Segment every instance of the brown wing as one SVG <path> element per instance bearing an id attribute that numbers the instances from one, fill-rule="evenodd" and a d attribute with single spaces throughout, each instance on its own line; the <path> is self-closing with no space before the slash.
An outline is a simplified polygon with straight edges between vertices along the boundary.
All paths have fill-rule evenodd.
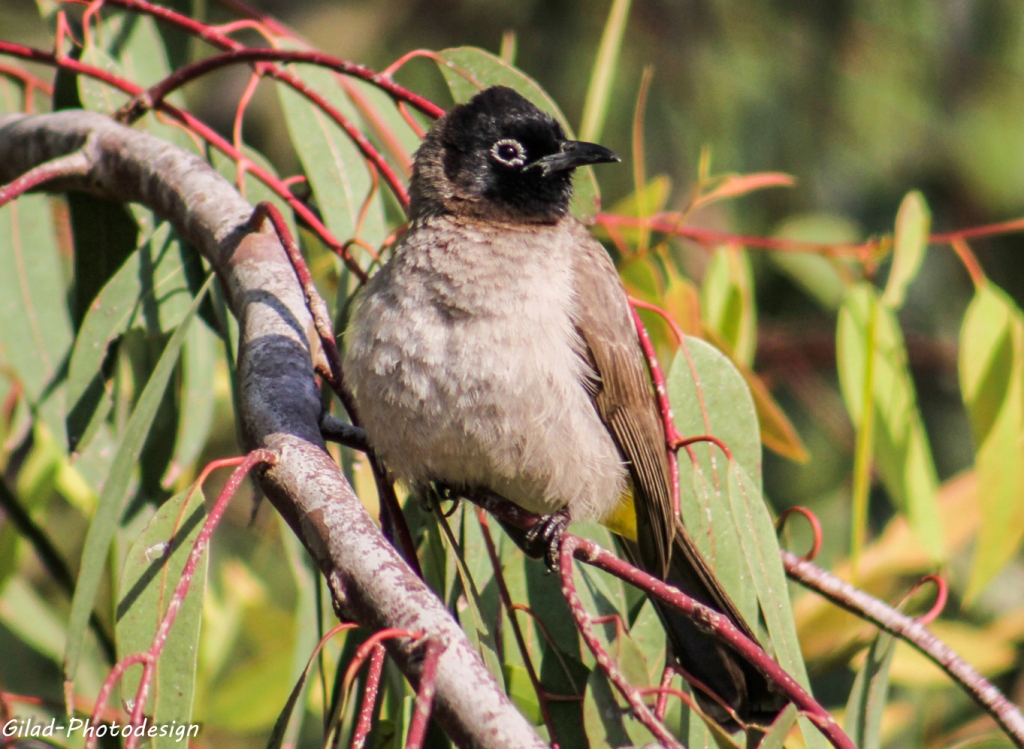
<path id="1" fill-rule="evenodd" d="M 644 566 L 664 578 L 667 573 L 675 532 L 675 522 L 670 489 L 670 476 L 663 429 L 657 409 L 652 386 L 624 288 L 606 251 L 582 226 L 578 226 L 579 237 L 575 279 L 576 303 L 576 326 L 587 347 L 589 362 L 595 373 L 592 389 L 595 406 L 626 460 L 633 480 L 640 549 L 644 550 Z"/>
<path id="2" fill-rule="evenodd" d="M 633 481 L 638 540 L 619 539 L 630 561 L 724 614 L 751 639 L 756 639 L 673 511 L 664 434 L 646 364 L 624 288 L 605 250 L 579 225 L 578 256 L 576 264 L 576 326 L 587 347 L 586 356 L 593 371 L 586 384 L 592 394 L 595 407 L 629 465 Z M 747 724 L 770 725 L 786 703 L 755 667 L 726 646 L 702 632 L 694 622 L 673 609 L 655 602 L 678 662 L 685 671 L 718 696 L 713 699 L 699 690 L 694 694 L 707 713 L 731 731 L 739 728 L 732 715 L 736 715 Z M 732 713 L 722 708 L 719 699 L 731 708 Z"/>
<path id="3" fill-rule="evenodd" d="M 751 636 L 750 630 L 674 513 L 664 432 L 653 388 L 625 290 L 606 250 L 579 225 L 579 248 L 576 266 L 577 328 L 587 346 L 590 363 L 596 373 L 590 386 L 596 408 L 628 463 L 633 483 L 638 532 L 637 548 L 629 551 L 646 570 L 681 587 L 684 591 L 728 615 Z"/>

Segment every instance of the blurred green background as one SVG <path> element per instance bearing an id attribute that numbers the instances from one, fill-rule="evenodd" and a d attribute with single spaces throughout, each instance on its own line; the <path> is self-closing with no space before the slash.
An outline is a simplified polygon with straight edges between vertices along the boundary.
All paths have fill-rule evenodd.
<path id="1" fill-rule="evenodd" d="M 799 220 L 828 228 L 830 239 L 861 240 L 891 230 L 901 197 L 920 188 L 932 209 L 934 232 L 1012 219 L 1024 214 L 1024 6 L 1011 0 L 916 1 L 902 0 L 633 0 L 602 142 L 623 156 L 623 166 L 598 170 L 606 207 L 633 191 L 632 126 L 641 73 L 648 64 L 654 70 L 644 129 L 647 177 L 666 174 L 673 184 L 668 209 L 682 208 L 690 198 L 702 146 L 710 148 L 713 172 L 782 171 L 796 176 L 796 187 L 765 191 L 704 210 L 693 218 L 694 225 L 768 236 Z M 540 82 L 577 126 L 609 3 L 574 0 L 444 0 L 357 2 L 280 2 L 253 3 L 286 23 L 325 52 L 381 69 L 412 49 L 475 45 L 497 52 L 505 31 L 516 33 L 515 65 Z M 776 510 L 800 503 L 814 509 L 825 525 L 824 565 L 848 555 L 853 431 L 835 384 L 835 312 L 814 302 L 763 256 L 753 251 L 759 326 L 755 370 L 767 381 L 808 447 L 812 459 L 804 467 L 765 453 L 765 489 Z M 973 287 L 949 248 L 933 245 L 900 313 L 918 398 L 942 481 L 973 464 L 974 448 L 956 377 L 957 334 Z M 245 139 L 268 156 L 283 176 L 299 172 L 273 90 L 263 83 L 246 118 Z M 239 68 L 214 75 L 186 92 L 190 109 L 227 134 L 249 71 Z M 1024 304 L 1024 238 L 1011 236 L 971 244 L 989 277 Z M 1008 566 L 967 617 L 979 623 L 1024 605 L 1024 563 Z M 51 38 L 31 0 L 0 0 L 0 37 L 48 47 Z M 414 59 L 396 76 L 400 82 L 447 106 L 451 98 L 433 62 Z M 822 667 L 815 682 L 827 702 L 843 702 L 853 676 Z M 894 514 L 883 489 L 875 489 L 870 509 L 872 529 L 880 531 Z M 709 256 L 695 247 L 685 247 L 688 268 L 698 282 Z M 955 598 L 970 556 L 964 552 L 950 564 Z M 1019 665 L 1000 684 L 1019 698 L 1024 692 Z M 237 16 L 208 0 L 208 18 L 230 21 Z M 804 549 L 808 536 L 798 528 L 792 544 Z M 241 511 L 233 519 L 243 535 L 248 518 Z M 256 45 L 260 37 L 247 32 L 235 37 Z"/>

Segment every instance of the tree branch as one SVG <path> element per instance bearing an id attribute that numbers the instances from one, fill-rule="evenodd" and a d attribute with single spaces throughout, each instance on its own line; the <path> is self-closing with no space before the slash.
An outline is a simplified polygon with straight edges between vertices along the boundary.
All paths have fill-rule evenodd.
<path id="1" fill-rule="evenodd" d="M 842 608 L 873 623 L 893 635 L 905 640 L 940 667 L 984 709 L 990 714 L 1018 747 L 1024 748 L 1024 715 L 993 685 L 949 647 L 936 637 L 919 621 L 905 615 L 841 579 L 783 549 L 782 558 L 788 576 Z"/>
<path id="2" fill-rule="evenodd" d="M 312 362 L 324 357 L 306 300 L 281 244 L 272 230 L 253 231 L 248 225 L 253 208 L 204 161 L 168 143 L 120 125 L 103 116 L 81 111 L 66 111 L 48 115 L 0 117 L 0 182 L 7 183 L 42 163 L 82 149 L 93 164 L 85 178 L 60 179 L 53 187 L 64 190 L 81 190 L 117 201 L 143 203 L 167 220 L 208 259 L 218 275 L 240 329 L 238 363 L 240 391 L 238 416 L 246 449 L 268 448 L 281 458 L 261 479 L 267 495 L 309 550 L 327 579 L 338 615 L 374 629 L 399 628 L 424 632 L 440 649 L 435 680 L 437 720 L 458 745 L 484 748 L 541 747 L 545 744 L 507 698 L 442 603 L 384 539 L 324 447 L 319 428 L 320 402 Z M 401 669 L 415 683 L 419 683 L 423 661 L 410 641 L 390 639 L 386 647 Z"/>

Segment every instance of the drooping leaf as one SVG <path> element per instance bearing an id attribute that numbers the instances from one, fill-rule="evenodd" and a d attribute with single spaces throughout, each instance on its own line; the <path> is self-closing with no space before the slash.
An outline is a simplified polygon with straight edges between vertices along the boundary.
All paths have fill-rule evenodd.
<path id="1" fill-rule="evenodd" d="M 867 652 L 867 657 L 856 678 L 847 703 L 844 724 L 845 731 L 859 749 L 878 749 L 880 745 L 881 723 L 888 696 L 889 678 L 889 671 L 898 640 L 884 631 L 878 633 Z"/>
<path id="2" fill-rule="evenodd" d="M 800 252 L 766 252 L 767 258 L 826 310 L 837 310 L 845 293 L 845 284 L 839 271 L 840 263 L 819 254 Z M 777 238 L 811 242 L 828 242 L 838 244 L 851 244 L 859 241 L 858 229 L 848 219 L 830 214 L 806 214 L 790 218 L 779 226 L 775 233 Z"/>
<path id="3" fill-rule="evenodd" d="M 286 202 L 247 169 L 242 180 L 240 190 L 245 198 L 252 204 L 267 201 L 272 202 L 281 212 L 294 239 L 299 237 L 294 219 L 293 211 Z M 211 148 L 207 155 L 214 169 L 238 188 L 238 165 L 221 152 Z M 243 146 L 242 155 L 258 167 L 276 177 L 276 172 L 263 155 L 248 146 Z"/>
<path id="4" fill-rule="evenodd" d="M 971 422 L 976 450 L 975 466 L 979 480 L 978 499 L 981 510 L 981 519 L 966 600 L 972 601 L 1012 557 L 1024 537 L 1024 317 L 1014 302 L 1000 289 L 989 281 L 978 288 L 964 318 L 960 336 L 959 372 L 962 394 Z"/>
<path id="5" fill-rule="evenodd" d="M 0 275 L 0 342 L 3 346 L 5 360 L 13 369 L 24 388 L 25 397 L 59 443 L 66 446 L 64 422 L 65 406 L 63 390 L 57 387 L 72 338 L 72 329 L 65 301 L 66 286 L 61 267 L 48 198 L 43 195 L 25 195 L 0 209 L 0 267 L 5 269 Z"/>
<path id="6" fill-rule="evenodd" d="M 84 634 L 107 560 L 109 547 L 115 533 L 134 469 L 171 376 L 174 371 L 187 331 L 212 280 L 212 274 L 200 290 L 184 318 L 164 348 L 159 360 L 141 394 L 123 432 L 112 463 L 111 469 L 87 533 L 69 619 L 68 636 L 64 662 L 64 674 L 67 683 L 74 680 L 82 650 Z"/>
<path id="7" fill-rule="evenodd" d="M 681 500 L 684 523 L 725 589 L 749 624 L 755 627 L 761 611 L 776 660 L 806 688 L 809 682 L 800 649 L 773 522 L 760 489 L 761 457 L 759 431 L 752 399 L 740 374 L 723 354 L 701 340 L 688 338 L 668 377 L 668 390 L 678 430 L 685 437 L 711 435 L 725 443 L 732 457 L 728 460 L 716 445 L 698 442 L 691 446 L 691 451 L 680 451 Z M 817 749 L 824 746 L 824 738 L 802 718 L 801 723 L 808 746 Z"/>
<path id="8" fill-rule="evenodd" d="M 611 100 L 611 91 L 618 65 L 618 61 L 631 4 L 631 0 L 614 0 L 609 10 L 595 61 L 592 68 L 580 128 L 580 139 L 587 141 L 596 141 L 600 139 Z"/>
<path id="9" fill-rule="evenodd" d="M 183 347 L 182 383 L 180 397 L 178 431 L 176 436 L 174 452 L 170 466 L 162 481 L 166 488 L 176 480 L 177 476 L 197 459 L 206 442 L 213 424 L 216 395 L 216 381 L 217 338 L 205 325 L 197 324 L 190 327 L 188 337 Z"/>
<path id="10" fill-rule="evenodd" d="M 102 367 L 112 341 L 133 327 L 145 327 L 150 334 L 156 336 L 172 329 L 183 319 L 192 301 L 193 278 L 202 274 L 202 263 L 195 250 L 180 240 L 168 223 L 162 222 L 142 244 L 114 273 L 91 303 L 79 329 L 70 358 L 67 396 L 69 405 L 68 432 L 74 449 L 85 449 L 91 425 L 105 417 L 104 402 L 109 410 L 110 395 L 105 389 Z"/>
<path id="11" fill-rule="evenodd" d="M 905 298 L 907 287 L 916 275 L 924 256 L 928 242 L 931 215 L 923 195 L 917 191 L 912 191 L 905 197 L 900 206 L 896 220 L 893 261 L 882 302 L 890 307 L 897 308 L 901 307 Z"/>
<path id="12" fill-rule="evenodd" d="M 160 623 L 170 606 L 178 583 L 206 517 L 202 491 L 197 488 L 177 494 L 162 505 L 130 549 L 123 568 L 118 593 L 116 634 L 119 658 L 149 650 Z M 168 724 L 174 721 L 185 725 L 191 721 L 202 610 L 209 553 L 204 553 L 201 557 L 158 660 L 152 682 L 150 714 L 154 723 Z M 124 695 L 134 695 L 139 685 L 141 669 L 130 669 L 121 680 Z M 171 746 L 177 743 L 173 736 L 155 736 L 150 746 Z"/>
<path id="13" fill-rule="evenodd" d="M 347 135 L 327 114 L 289 86 L 276 86 L 292 141 L 314 193 L 326 226 L 342 243 L 355 236 L 375 247 L 384 239 L 386 233 L 380 189 L 374 195 L 370 194 L 373 184 L 365 159 Z M 330 71 L 316 66 L 291 66 L 292 71 L 357 126 L 357 113 Z"/>
<path id="14" fill-rule="evenodd" d="M 735 174 L 722 175 L 711 179 L 714 187 L 696 198 L 690 208 L 692 210 L 718 201 L 742 196 L 755 191 L 775 187 L 792 187 L 796 181 L 790 174 L 766 172 L 739 175 Z"/>
<path id="15" fill-rule="evenodd" d="M 727 345 L 734 358 L 748 367 L 752 364 L 756 345 L 757 318 L 753 292 L 754 285 L 752 270 L 746 252 L 739 247 L 725 247 L 716 250 L 709 265 L 701 288 L 702 318 L 707 326 L 714 330 Z"/>
<path id="16" fill-rule="evenodd" d="M 938 481 L 925 429 L 917 406 L 915 390 L 908 370 L 906 350 L 899 324 L 892 309 L 879 303 L 878 296 L 870 284 L 860 283 L 849 290 L 840 311 L 837 338 L 837 353 L 840 385 L 848 410 L 855 425 L 859 425 L 864 415 L 865 376 L 869 335 L 873 329 L 871 406 L 874 410 L 873 454 L 884 485 L 899 510 L 906 515 L 920 540 L 937 560 L 944 555 L 944 542 L 935 504 Z"/>
<path id="17" fill-rule="evenodd" d="M 562 126 L 567 136 L 573 138 L 572 131 L 566 119 L 552 100 L 534 80 L 490 53 L 475 47 L 460 47 L 438 51 L 438 65 L 456 103 L 464 103 L 484 89 L 496 85 L 504 85 L 512 88 L 542 110 L 553 116 Z M 587 224 L 592 223 L 600 209 L 600 195 L 595 176 L 591 167 L 584 167 L 576 170 L 574 180 L 574 191 L 570 210 L 577 219 Z"/>

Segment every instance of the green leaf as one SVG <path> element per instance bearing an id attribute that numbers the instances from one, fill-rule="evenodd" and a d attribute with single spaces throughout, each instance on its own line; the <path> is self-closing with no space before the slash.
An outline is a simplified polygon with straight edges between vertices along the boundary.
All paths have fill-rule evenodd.
<path id="1" fill-rule="evenodd" d="M 847 705 L 843 728 L 859 749 L 879 749 L 882 719 L 887 700 L 889 681 L 889 671 L 896 648 L 897 639 L 885 632 L 879 632 L 868 651 L 866 661 L 857 675 Z"/>
<path id="2" fill-rule="evenodd" d="M 68 636 L 64 662 L 64 674 L 66 682 L 73 682 L 82 650 L 84 634 L 108 557 L 108 551 L 116 530 L 132 476 L 151 425 L 173 372 L 188 329 L 213 278 L 212 273 L 195 298 L 185 317 L 168 342 L 123 431 L 109 474 L 87 533 L 69 619 Z"/>
<path id="3" fill-rule="evenodd" d="M 553 116 L 562 126 L 567 136 L 573 138 L 572 130 L 564 116 L 552 100 L 537 83 L 520 71 L 490 53 L 475 47 L 460 47 L 440 51 L 437 55 L 439 68 L 447 83 L 455 103 L 464 103 L 481 91 L 491 86 L 500 85 L 511 87 L 543 111 Z M 585 224 L 592 223 L 600 209 L 600 193 L 592 167 L 583 167 L 575 171 L 573 198 L 570 207 L 572 214 Z"/>
<path id="4" fill-rule="evenodd" d="M 698 443 L 692 444 L 692 460 L 686 451 L 680 452 L 681 500 L 684 524 L 749 625 L 756 626 L 760 609 L 775 656 L 780 665 L 807 689 L 808 679 L 800 649 L 773 522 L 759 485 L 761 460 L 759 430 L 752 399 L 740 374 L 723 353 L 703 341 L 687 337 L 668 378 L 668 391 L 678 429 L 683 436 L 713 435 L 729 448 L 733 459 L 727 460 L 717 445 Z M 824 747 L 824 738 L 802 718 L 802 726 L 809 748 Z"/>
<path id="5" fill-rule="evenodd" d="M 653 735 L 638 721 L 630 717 L 628 707 L 601 669 L 593 669 L 588 680 L 583 710 L 586 735 L 592 748 L 643 746 L 655 741 Z"/>
<path id="6" fill-rule="evenodd" d="M 782 749 L 785 740 L 797 717 L 797 711 L 796 706 L 790 703 L 786 707 L 778 716 L 758 746 L 758 749 Z"/>
<path id="7" fill-rule="evenodd" d="M 79 329 L 70 358 L 67 399 L 70 406 L 67 427 L 73 449 L 84 449 L 95 425 L 105 417 L 112 397 L 105 387 L 102 366 L 111 342 L 133 327 L 144 326 L 151 335 L 157 336 L 176 327 L 186 314 L 192 301 L 190 279 L 202 274 L 202 263 L 195 250 L 181 241 L 168 222 L 161 222 L 139 248 L 128 257 L 91 303 Z"/>
<path id="8" fill-rule="evenodd" d="M 751 366 L 756 346 L 757 324 L 753 275 L 749 259 L 745 251 L 737 247 L 725 247 L 716 250 L 708 267 L 701 289 L 702 318 L 720 337 L 737 360 L 747 367 Z"/>
<path id="9" fill-rule="evenodd" d="M 296 623 L 293 654 L 293 671 L 290 680 L 295 684 L 279 715 L 267 744 L 267 749 L 279 749 L 284 745 L 295 746 L 302 724 L 302 719 L 305 713 L 301 710 L 296 714 L 295 708 L 307 691 L 308 679 L 313 670 L 320 662 L 318 656 L 324 644 L 319 639 L 318 624 L 316 620 L 316 586 L 320 584 L 319 576 L 307 563 L 308 555 L 297 538 L 288 528 L 282 517 L 278 516 L 281 527 L 283 542 L 297 590 L 295 616 Z"/>
<path id="10" fill-rule="evenodd" d="M 325 223 L 334 236 L 343 242 L 353 237 L 361 239 L 375 247 L 385 238 L 386 230 L 380 191 L 370 197 L 373 182 L 365 158 L 346 134 L 327 114 L 289 86 L 276 86 L 292 143 L 302 163 Z M 357 113 L 330 70 L 313 66 L 289 66 L 293 72 L 356 125 Z M 368 197 L 370 202 L 361 227 L 357 226 Z"/>
<path id="11" fill-rule="evenodd" d="M 479 553 L 469 557 L 462 545 L 457 540 L 449 524 L 435 504 L 435 514 L 449 546 L 454 553 L 454 567 L 461 584 L 461 595 L 453 602 L 463 629 L 496 680 L 501 681 L 503 677 L 502 668 L 498 658 L 493 632 L 487 622 L 494 619 L 484 619 L 480 590 L 466 560 L 471 559 L 480 562 Z M 471 523 L 466 522 L 466 502 L 460 507 L 461 519 L 460 523 L 462 530 Z M 486 553 L 483 553 L 483 562 L 488 563 Z M 464 616 L 463 609 L 468 609 L 469 617 Z M 458 591 L 458 587 L 453 587 L 453 591 Z"/>
<path id="12" fill-rule="evenodd" d="M 83 107 L 91 111 L 112 115 L 129 100 L 130 96 L 112 85 L 90 76 L 79 76 L 79 91 Z M 90 43 L 83 50 L 81 60 L 84 63 L 121 78 L 125 78 L 125 72 L 119 63 L 105 49 Z"/>
<path id="13" fill-rule="evenodd" d="M 589 83 L 580 130 L 580 139 L 587 141 L 595 141 L 600 139 L 609 106 L 611 92 L 631 3 L 630 0 L 614 0 L 609 11 Z"/>
<path id="14" fill-rule="evenodd" d="M 975 547 L 975 554 L 965 600 L 973 601 L 1016 552 L 1024 536 L 1024 503 L 1021 498 L 1024 487 L 1024 317 L 1014 302 L 1000 289 L 989 281 L 978 288 L 965 316 L 960 335 L 959 374 L 963 399 L 970 417 L 976 450 L 975 469 L 978 475 L 978 498 L 981 508 L 981 522 Z"/>
<path id="15" fill-rule="evenodd" d="M 799 252 L 769 252 L 765 256 L 825 310 L 837 310 L 842 301 L 845 293 L 845 284 L 838 269 L 839 261 L 827 258 L 819 254 Z M 859 241 L 859 231 L 850 221 L 840 216 L 819 213 L 801 215 L 788 219 L 779 226 L 774 234 L 777 238 L 814 242 L 830 242 L 838 244 L 851 244 Z"/>
<path id="16" fill-rule="evenodd" d="M 892 308 L 900 308 L 904 301 L 907 287 L 917 273 L 927 248 L 931 219 L 930 212 L 922 194 L 917 191 L 911 191 L 902 201 L 897 215 L 894 242 L 894 258 L 882 302 Z"/>
<path id="17" fill-rule="evenodd" d="M 207 440 L 213 425 L 216 396 L 215 367 L 218 356 L 218 339 L 204 324 L 191 325 L 183 349 L 183 373 L 180 396 L 178 429 L 172 461 L 162 483 L 167 487 L 198 458 Z"/>
<path id="18" fill-rule="evenodd" d="M 905 346 L 899 324 L 892 309 L 879 303 L 876 292 L 869 283 L 859 283 L 849 290 L 839 314 L 837 341 L 837 354 L 840 385 L 848 410 L 855 425 L 859 425 L 864 415 L 865 374 L 868 354 L 867 343 L 873 308 L 876 322 L 873 336 L 871 404 L 874 410 L 873 454 L 884 485 L 900 512 L 906 515 L 915 534 L 933 558 L 938 559 L 944 555 L 943 535 L 936 504 L 937 476 L 924 426 L 917 406 L 914 386 L 908 369 Z"/>
<path id="19" fill-rule="evenodd" d="M 116 633 L 118 658 L 149 650 L 160 623 L 167 611 L 183 571 L 206 518 L 202 491 L 196 487 L 176 495 L 162 505 L 129 550 L 122 573 L 118 593 Z M 209 554 L 207 550 L 201 557 L 158 660 L 152 681 L 150 714 L 154 723 L 167 724 L 173 721 L 184 724 L 191 722 L 201 620 Z M 122 680 L 122 695 L 135 695 L 139 684 L 142 669 L 128 670 Z M 174 737 L 156 737 L 150 745 L 156 747 L 177 745 Z"/>
<path id="20" fill-rule="evenodd" d="M 55 385 L 63 375 L 63 368 L 72 337 L 71 323 L 65 303 L 66 289 L 51 214 L 49 199 L 43 195 L 32 194 L 23 196 L 0 209 L 0 267 L 5 269 L 0 275 L 0 339 L 6 360 L 15 371 L 24 388 L 25 395 L 34 412 L 40 416 L 53 436 L 62 446 L 66 445 L 64 393 Z"/>

